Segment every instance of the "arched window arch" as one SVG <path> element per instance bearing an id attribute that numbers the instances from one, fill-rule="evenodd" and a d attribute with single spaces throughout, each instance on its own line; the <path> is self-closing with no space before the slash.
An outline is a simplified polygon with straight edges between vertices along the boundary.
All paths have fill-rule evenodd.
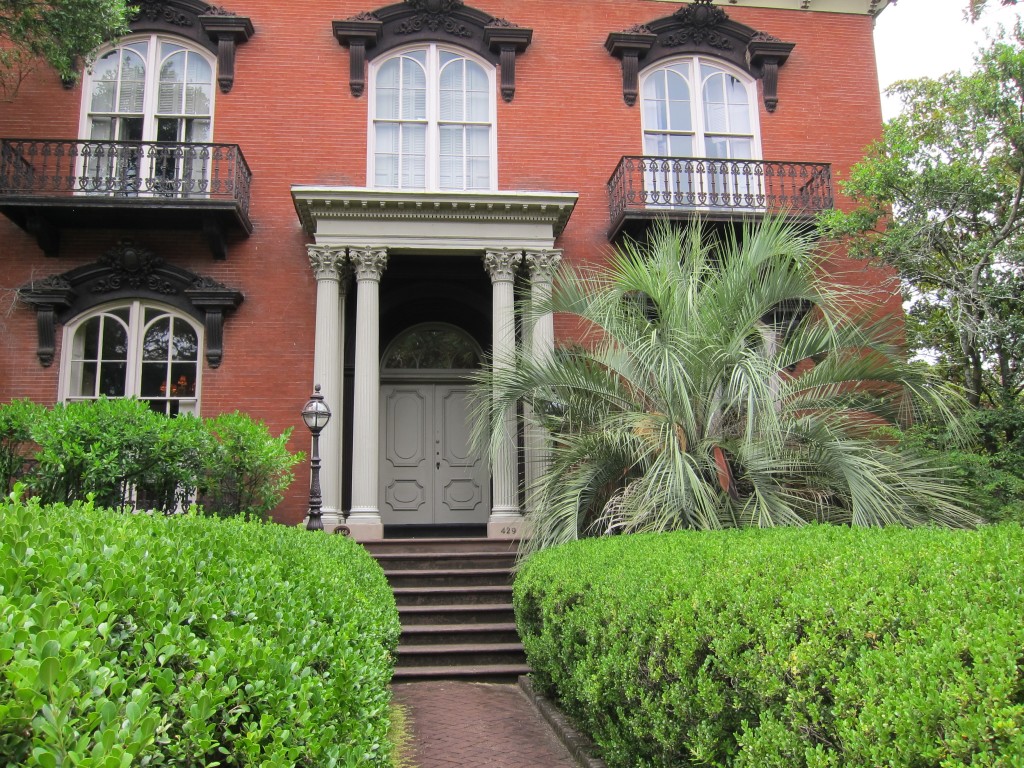
<path id="1" fill-rule="evenodd" d="M 102 397 L 137 397 L 147 401 L 155 411 L 171 416 L 198 413 L 203 339 L 201 327 L 191 319 L 166 306 L 136 300 L 108 305 L 85 314 L 65 326 L 61 379 L 61 399 L 67 401 L 93 400 Z"/>
<path id="2" fill-rule="evenodd" d="M 388 346 L 382 358 L 382 368 L 393 370 L 433 370 L 472 369 L 478 366 L 482 356 L 476 341 L 465 331 L 449 324 L 427 323 L 410 327 L 399 334 Z"/>
<path id="3" fill-rule="evenodd" d="M 495 77 L 493 66 L 466 53 L 434 44 L 398 51 L 371 67 L 368 184 L 378 188 L 460 190 L 488 190 L 496 188 Z"/>
<path id="4" fill-rule="evenodd" d="M 178 39 L 155 34 L 127 39 L 98 56 L 87 77 L 83 93 L 83 137 L 98 140 L 191 142 L 207 142 L 212 136 L 215 65 L 208 53 Z"/>
<path id="5" fill-rule="evenodd" d="M 759 159 L 761 154 L 755 83 L 751 77 L 716 60 L 699 56 L 693 56 L 675 60 L 646 71 L 641 80 L 644 151 L 648 156 L 695 157 L 735 160 Z"/>

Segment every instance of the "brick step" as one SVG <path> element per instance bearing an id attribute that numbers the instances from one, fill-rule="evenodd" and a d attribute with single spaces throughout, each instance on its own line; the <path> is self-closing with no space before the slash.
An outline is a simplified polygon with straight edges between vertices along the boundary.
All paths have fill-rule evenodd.
<path id="1" fill-rule="evenodd" d="M 472 625 L 514 622 L 513 608 L 509 602 L 493 603 L 433 605 L 399 605 L 398 610 L 402 628 L 423 625 L 460 624 Z"/>
<path id="2" fill-rule="evenodd" d="M 515 555 L 505 552 L 468 551 L 439 552 L 404 552 L 373 554 L 373 556 L 386 571 L 409 570 L 422 570 L 436 568 L 459 569 L 501 568 L 511 570 L 515 563 Z"/>
<path id="3" fill-rule="evenodd" d="M 452 586 L 498 586 L 511 584 L 512 576 L 507 568 L 437 568 L 435 569 L 385 569 L 385 575 L 393 588 L 417 587 L 421 588 Z"/>
<path id="4" fill-rule="evenodd" d="M 521 642 L 513 643 L 474 643 L 411 645 L 400 644 L 397 650 L 397 667 L 418 666 L 477 666 L 489 664 L 525 664 L 525 656 Z"/>
<path id="5" fill-rule="evenodd" d="M 511 604 L 512 585 L 489 585 L 485 586 L 408 587 L 392 588 L 397 606 L 422 605 L 466 605 L 507 603 Z"/>
<path id="6" fill-rule="evenodd" d="M 421 646 L 432 645 L 482 643 L 518 643 L 519 639 L 514 622 L 502 622 L 486 624 L 432 624 L 403 626 L 399 643 Z"/>
<path id="7" fill-rule="evenodd" d="M 492 665 L 413 667 L 396 667 L 392 683 L 418 682 L 438 680 L 458 680 L 497 683 L 515 683 L 521 675 L 529 674 L 530 668 L 525 664 L 497 664 Z"/>
<path id="8" fill-rule="evenodd" d="M 401 553 L 451 552 L 496 552 L 515 555 L 518 547 L 518 542 L 498 539 L 476 538 L 408 538 L 404 539 L 386 539 L 377 541 L 365 542 L 363 546 L 373 555 Z"/>

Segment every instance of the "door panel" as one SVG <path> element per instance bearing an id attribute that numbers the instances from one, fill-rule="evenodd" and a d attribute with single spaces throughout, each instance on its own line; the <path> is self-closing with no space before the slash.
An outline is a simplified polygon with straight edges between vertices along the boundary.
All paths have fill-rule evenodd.
<path id="1" fill-rule="evenodd" d="M 433 452 L 432 420 L 433 394 L 416 385 L 383 385 L 381 389 L 381 429 L 383 452 L 380 464 L 380 482 L 379 495 L 383 522 L 393 524 L 419 524 L 432 522 L 432 495 Z"/>
<path id="2" fill-rule="evenodd" d="M 468 407 L 468 386 L 453 384 L 386 384 L 381 386 L 381 414 L 380 511 L 384 524 L 486 524 L 489 512 L 489 476 L 484 458 L 471 449 Z"/>

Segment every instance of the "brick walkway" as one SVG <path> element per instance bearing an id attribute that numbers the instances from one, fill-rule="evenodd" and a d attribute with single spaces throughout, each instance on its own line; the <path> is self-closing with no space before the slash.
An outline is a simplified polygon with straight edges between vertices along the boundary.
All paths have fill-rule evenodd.
<path id="1" fill-rule="evenodd" d="M 394 702 L 406 707 L 413 739 L 414 754 L 409 757 L 418 768 L 576 768 L 576 763 L 517 686 L 443 681 L 393 684 Z"/>

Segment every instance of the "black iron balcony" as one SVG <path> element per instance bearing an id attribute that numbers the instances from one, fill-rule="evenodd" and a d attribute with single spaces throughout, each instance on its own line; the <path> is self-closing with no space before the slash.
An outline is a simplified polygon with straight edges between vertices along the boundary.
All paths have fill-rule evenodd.
<path id="1" fill-rule="evenodd" d="M 202 229 L 216 258 L 226 257 L 225 233 L 232 231 L 248 236 L 253 229 L 249 216 L 251 172 L 238 146 L 226 144 L 74 140 L 0 139 L 0 211 L 36 237 L 46 255 L 57 256 L 60 228 L 167 229 Z"/>
<path id="2" fill-rule="evenodd" d="M 608 182 L 611 226 L 609 237 L 614 240 L 630 223 L 645 222 L 658 218 L 716 221 L 732 221 L 768 213 L 807 220 L 834 205 L 830 164 L 755 160 L 730 160 L 706 158 L 627 156 L 622 158 Z"/>

